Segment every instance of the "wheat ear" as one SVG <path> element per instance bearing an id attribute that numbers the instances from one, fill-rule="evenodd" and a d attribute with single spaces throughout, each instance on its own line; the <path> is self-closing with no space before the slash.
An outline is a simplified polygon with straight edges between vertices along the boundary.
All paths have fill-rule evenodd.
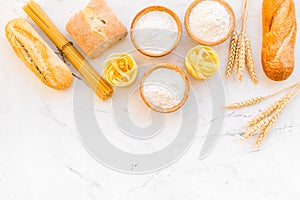
<path id="1" fill-rule="evenodd" d="M 281 103 L 275 112 L 271 117 L 271 119 L 269 123 L 266 127 L 260 134 L 256 142 L 255 148 L 256 147 L 258 150 L 265 139 L 271 129 L 274 125 L 277 120 L 284 109 L 291 100 L 292 99 L 292 95 L 289 94 L 289 96 L 283 98 Z"/>
<path id="2" fill-rule="evenodd" d="M 267 126 L 271 120 L 271 117 L 268 117 L 264 119 L 258 123 L 246 130 L 247 131 L 243 134 L 243 138 L 247 139 L 251 137 L 255 134 L 260 130 L 266 128 L 264 127 L 268 127 Z"/>
<path id="3" fill-rule="evenodd" d="M 235 58 L 233 68 L 236 74 L 237 73 L 238 73 L 239 66 L 239 62 L 240 48 L 238 48 L 242 45 L 240 44 L 241 42 L 239 35 L 239 33 L 237 37 L 236 49 L 235 54 Z"/>
<path id="4" fill-rule="evenodd" d="M 266 137 L 271 129 L 274 125 L 276 121 L 279 117 L 279 114 L 276 113 L 270 121 L 269 123 L 259 135 L 259 136 L 256 142 L 255 148 L 259 149 L 261 146 Z"/>
<path id="5" fill-rule="evenodd" d="M 247 35 L 245 35 L 245 40 L 246 56 L 246 66 L 251 79 L 252 79 L 253 83 L 257 84 L 258 82 L 257 76 L 255 71 L 253 55 L 252 54 L 252 50 L 250 41 Z"/>
<path id="6" fill-rule="evenodd" d="M 288 98 L 290 98 L 290 94 L 286 94 L 284 98 L 277 101 L 276 102 L 269 106 L 261 112 L 248 122 L 248 127 L 253 126 L 265 118 L 271 115 L 279 106 L 282 102 L 284 100 Z"/>
<path id="7" fill-rule="evenodd" d="M 231 40 L 230 49 L 229 59 L 228 64 L 226 70 L 226 76 L 229 77 L 230 77 L 232 73 L 232 69 L 233 69 L 236 57 L 237 44 L 238 40 L 238 34 L 237 30 L 234 30 L 233 35 Z"/>
<path id="8" fill-rule="evenodd" d="M 290 94 L 291 95 L 296 89 L 300 87 L 300 82 L 298 82 L 286 88 L 280 90 L 275 93 L 266 96 L 262 96 L 247 100 L 240 102 L 235 103 L 225 106 L 225 108 L 230 109 L 236 109 L 245 107 L 257 104 L 263 101 L 268 98 L 278 95 L 278 94 L 293 88 L 293 92 L 292 90 L 289 94 L 288 93 L 285 97 Z"/>
<path id="9" fill-rule="evenodd" d="M 225 108 L 230 109 L 234 109 L 241 108 L 257 104 L 263 101 L 263 99 L 264 101 L 266 97 L 260 96 L 262 97 L 258 97 L 251 99 L 236 103 L 231 104 L 225 107 Z"/>
<path id="10" fill-rule="evenodd" d="M 241 81 L 243 80 L 244 71 L 245 67 L 245 59 L 246 57 L 245 52 L 246 54 L 245 49 L 246 51 L 245 44 L 245 40 L 244 35 L 242 32 L 239 36 L 238 48 L 237 46 L 237 48 L 239 53 L 238 54 L 238 80 Z"/>
<path id="11" fill-rule="evenodd" d="M 271 113 L 260 120 L 256 123 L 251 126 L 250 127 L 243 136 L 243 137 L 247 139 L 248 138 L 252 137 L 258 130 L 264 130 L 272 120 L 274 117 L 274 115 L 270 115 L 275 111 L 275 115 L 281 107 L 285 107 L 287 103 L 288 102 L 290 101 L 292 97 L 292 93 L 290 93 L 286 95 L 281 99 L 275 103 L 274 104 L 274 108 L 276 105 L 276 107 Z M 264 115 L 263 113 L 262 115 Z"/>

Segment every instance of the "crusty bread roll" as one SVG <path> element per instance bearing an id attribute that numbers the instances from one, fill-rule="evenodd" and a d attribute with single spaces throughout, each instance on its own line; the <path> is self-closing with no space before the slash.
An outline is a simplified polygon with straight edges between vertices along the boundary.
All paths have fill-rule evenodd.
<path id="1" fill-rule="evenodd" d="M 262 58 L 262 63 L 264 71 L 269 78 L 275 81 L 282 81 L 287 79 L 292 73 L 294 69 L 294 51 L 297 28 L 296 20 L 295 7 L 293 0 L 264 0 L 263 3 L 262 13 L 263 33 Z"/>
<path id="2" fill-rule="evenodd" d="M 127 34 L 127 30 L 126 28 L 117 17 L 107 3 L 103 0 L 91 0 L 85 8 L 70 18 L 66 26 L 68 32 L 74 39 L 87 56 L 92 59 L 99 57 L 103 52 L 115 44 L 120 40 L 124 38 Z"/>
<path id="3" fill-rule="evenodd" d="M 54 52 L 45 42 L 38 34 L 30 24 L 24 19 L 17 18 L 19 19 L 14 19 L 7 23 L 5 30 L 7 38 L 14 50 L 17 55 L 36 76 L 44 83 L 48 86 L 55 89 L 60 90 L 66 89 L 71 85 L 73 81 L 73 77 L 71 71 L 65 64 Z"/>

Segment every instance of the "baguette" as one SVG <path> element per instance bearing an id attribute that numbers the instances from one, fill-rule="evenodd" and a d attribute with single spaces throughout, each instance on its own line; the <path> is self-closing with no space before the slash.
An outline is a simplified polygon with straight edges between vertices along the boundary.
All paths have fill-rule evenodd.
<path id="1" fill-rule="evenodd" d="M 8 22 L 5 28 L 6 37 L 17 55 L 34 74 L 45 84 L 50 87 L 54 89 L 61 90 L 68 88 L 72 84 L 73 80 L 73 76 L 70 70 L 62 60 L 61 60 L 38 34 L 34 29 L 25 19 L 18 18 L 12 20 Z"/>
<path id="2" fill-rule="evenodd" d="M 262 61 L 263 69 L 265 73 L 271 80 L 278 81 L 282 81 L 287 79 L 292 73 L 294 69 L 294 52 L 297 29 L 295 7 L 293 0 L 264 0 L 262 10 L 263 37 L 262 52 Z"/>
<path id="3" fill-rule="evenodd" d="M 83 51 L 89 58 L 94 59 L 100 56 L 102 53 L 115 44 L 120 40 L 126 37 L 127 33 L 126 27 L 125 27 L 114 13 L 105 0 L 91 0 L 85 8 L 77 13 L 69 19 L 68 23 L 66 24 L 66 28 L 69 34 L 76 42 Z"/>

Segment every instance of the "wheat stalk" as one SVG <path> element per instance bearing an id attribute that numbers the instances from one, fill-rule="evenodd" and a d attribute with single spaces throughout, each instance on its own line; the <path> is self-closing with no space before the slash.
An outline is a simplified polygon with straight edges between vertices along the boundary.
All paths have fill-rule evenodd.
<path id="1" fill-rule="evenodd" d="M 268 125 L 273 120 L 274 116 L 278 111 L 280 111 L 279 114 L 281 113 L 280 109 L 283 109 L 291 99 L 292 97 L 292 92 L 290 92 L 290 93 L 286 95 L 281 99 L 272 105 L 273 106 L 275 107 L 271 113 L 272 108 L 271 110 L 267 112 L 270 112 L 269 114 L 261 112 L 261 116 L 265 116 L 263 118 L 257 119 L 256 123 L 253 122 L 253 123 L 243 136 L 245 139 L 249 138 L 255 134 L 258 130 L 264 130 Z M 272 114 L 274 115 L 270 115 L 275 112 L 275 114 Z M 271 106 L 269 107 L 271 108 Z"/>
<path id="2" fill-rule="evenodd" d="M 242 32 L 239 36 L 239 38 L 238 47 L 237 47 L 239 52 L 238 57 L 238 80 L 241 81 L 243 80 L 244 71 L 245 67 L 245 62 L 246 54 L 245 49 L 246 51 L 245 42 L 245 38 L 243 33 Z"/>
<path id="3" fill-rule="evenodd" d="M 279 117 L 279 114 L 274 115 L 273 117 L 269 123 L 265 128 L 260 134 L 256 142 L 255 148 L 259 149 L 261 146 L 266 137 L 271 129 L 274 125 L 276 121 Z"/>
<path id="4" fill-rule="evenodd" d="M 300 87 L 300 82 L 298 82 L 286 88 L 280 90 L 275 93 L 266 96 L 262 96 L 254 98 L 240 102 L 235 103 L 225 106 L 225 108 L 230 109 L 236 109 L 245 107 L 257 104 L 268 98 L 278 95 L 278 94 L 291 89 L 293 88 L 293 90 L 288 94 L 284 97 L 287 97 L 287 95 L 292 95 L 295 90 Z"/>
<path id="5" fill-rule="evenodd" d="M 248 72 L 252 80 L 256 85 L 258 82 L 257 76 L 255 70 L 253 57 L 252 52 L 251 44 L 249 39 L 247 35 L 245 35 L 245 40 L 246 56 L 246 66 L 248 70 Z"/>
<path id="6" fill-rule="evenodd" d="M 273 113 L 280 105 L 284 100 L 291 98 L 291 94 L 290 93 L 286 95 L 281 99 L 277 101 L 265 109 L 261 112 L 248 122 L 248 127 L 253 126 L 259 122 Z"/>
<path id="7" fill-rule="evenodd" d="M 228 78 L 232 75 L 232 69 L 236 72 L 238 80 L 238 81 L 242 81 L 243 79 L 245 68 L 247 68 L 250 76 L 252 80 L 255 84 L 259 82 L 258 81 L 254 66 L 254 62 L 252 52 L 250 41 L 247 35 L 246 34 L 246 27 L 248 19 L 248 10 L 249 0 L 244 0 L 244 4 L 242 14 L 242 23 L 241 32 L 239 33 L 235 30 L 232 37 L 230 45 L 230 53 L 227 66 L 226 71 L 225 73 Z"/>
<path id="8" fill-rule="evenodd" d="M 284 109 L 291 100 L 292 99 L 292 95 L 290 93 L 288 96 L 283 98 L 281 103 L 273 115 L 270 117 L 271 119 L 266 127 L 260 134 L 256 142 L 255 148 L 256 147 L 258 150 L 265 139 L 271 129 L 274 125 L 277 120 Z"/>
<path id="9" fill-rule="evenodd" d="M 236 58 L 237 45 L 238 39 L 238 34 L 237 30 L 234 30 L 233 35 L 231 41 L 230 48 L 230 52 L 228 64 L 226 70 L 226 76 L 229 77 L 231 76 L 232 70 L 233 69 Z"/>
<path id="10" fill-rule="evenodd" d="M 241 50 L 242 42 L 241 38 L 242 40 L 241 36 L 240 38 L 241 34 L 238 34 L 237 38 L 236 49 L 235 56 L 234 65 L 233 67 L 235 72 L 238 73 L 239 67 L 240 54 Z"/>
<path id="11" fill-rule="evenodd" d="M 268 125 L 272 118 L 270 117 L 268 117 L 264 119 L 258 123 L 251 127 L 247 130 L 246 131 L 243 135 L 243 138 L 247 139 L 251 137 L 260 130 L 265 128 Z"/>
<path id="12" fill-rule="evenodd" d="M 297 83 L 281 90 L 280 90 L 273 94 L 266 96 L 257 97 L 255 98 L 238 103 L 235 103 L 225 107 L 231 109 L 238 108 L 253 105 L 262 101 L 267 98 L 277 95 L 281 93 L 284 91 L 291 90 L 288 94 L 284 95 L 281 99 L 277 101 L 265 109 L 248 122 L 248 128 L 243 135 L 243 138 L 247 139 L 251 137 L 255 134 L 260 130 L 262 130 L 261 131 L 256 142 L 256 143 L 255 147 L 259 149 L 261 146 L 266 137 L 284 109 L 293 98 L 300 94 L 300 82 L 297 82 Z"/>
<path id="13" fill-rule="evenodd" d="M 273 113 L 278 107 L 281 102 L 282 101 L 278 101 L 272 104 L 272 105 L 268 107 L 257 115 L 252 119 L 249 121 L 247 125 L 250 127 L 253 126 Z"/>
<path id="14" fill-rule="evenodd" d="M 235 109 L 249 106 L 257 104 L 263 101 L 263 99 L 264 101 L 266 97 L 262 96 L 260 97 L 258 97 L 251 99 L 236 103 L 231 104 L 226 106 L 225 108 L 230 109 Z"/>
<path id="15" fill-rule="evenodd" d="M 239 61 L 239 55 L 238 42 L 239 42 L 237 39 L 237 42 L 235 54 L 235 58 L 233 66 L 233 69 L 235 73 L 238 73 Z"/>

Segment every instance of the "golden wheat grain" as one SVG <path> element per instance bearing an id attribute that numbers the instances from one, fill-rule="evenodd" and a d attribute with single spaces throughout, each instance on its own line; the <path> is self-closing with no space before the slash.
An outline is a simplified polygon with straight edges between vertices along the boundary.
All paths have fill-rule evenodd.
<path id="1" fill-rule="evenodd" d="M 281 100 L 277 101 L 271 105 L 269 106 L 253 118 L 249 121 L 247 125 L 250 127 L 253 126 L 262 120 L 270 115 L 277 109 L 281 102 Z"/>
<path id="2" fill-rule="evenodd" d="M 255 148 L 259 149 L 261 146 L 266 137 L 271 129 L 274 125 L 276 120 L 278 119 L 279 115 L 279 114 L 275 116 L 274 116 L 270 122 L 261 133 L 260 133 L 258 138 L 256 142 Z"/>
<path id="3" fill-rule="evenodd" d="M 268 125 L 272 118 L 270 117 L 268 117 L 264 119 L 258 123 L 246 130 L 247 131 L 243 134 L 243 138 L 247 139 L 251 137 L 255 134 L 260 130 L 263 129 Z"/>
<path id="4" fill-rule="evenodd" d="M 244 34 L 241 33 L 239 36 L 239 40 L 237 48 L 239 53 L 238 54 L 238 73 L 237 71 L 238 76 L 238 80 L 241 81 L 243 80 L 244 71 L 245 67 L 245 62 L 246 54 L 245 49 L 246 51 L 245 43 L 245 39 Z"/>
<path id="5" fill-rule="evenodd" d="M 241 50 L 240 48 L 242 44 L 242 39 L 241 34 L 238 34 L 238 37 L 236 47 L 236 51 L 234 65 L 234 70 L 237 74 L 238 72 L 239 66 L 239 62 L 240 50 Z"/>
<path id="6" fill-rule="evenodd" d="M 246 66 L 248 70 L 249 76 L 250 74 L 250 77 L 255 84 L 259 83 L 258 82 L 258 81 L 254 65 L 254 62 L 252 52 L 251 44 L 249 39 L 247 35 L 245 35 L 245 40 L 246 56 Z"/>
<path id="7" fill-rule="evenodd" d="M 241 108 L 257 104 L 263 101 L 266 97 L 260 96 L 262 97 L 258 97 L 251 99 L 236 103 L 231 104 L 226 106 L 225 108 L 230 109 L 234 109 Z"/>
<path id="8" fill-rule="evenodd" d="M 239 38 L 240 34 L 238 34 L 237 38 L 236 49 L 235 54 L 235 58 L 233 68 L 236 73 L 238 73 L 239 63 L 240 48 L 239 48 L 241 45 L 241 41 L 242 43 L 240 36 Z"/>
<path id="9" fill-rule="evenodd" d="M 255 124 L 254 124 L 247 130 L 243 136 L 243 137 L 247 139 L 248 138 L 252 137 L 257 131 L 265 129 L 272 120 L 277 113 L 279 112 L 279 114 L 281 113 L 283 109 L 291 99 L 292 97 L 291 93 L 288 93 L 290 94 L 285 95 L 282 99 L 275 103 L 274 104 L 274 105 L 277 104 L 276 109 L 272 112 L 270 114 L 274 113 L 273 115 L 266 117 L 261 120 Z"/>
<path id="10" fill-rule="evenodd" d="M 287 99 L 291 98 L 291 93 L 290 93 L 286 95 L 281 99 L 272 104 L 262 111 L 257 115 L 250 120 L 247 125 L 250 127 L 251 126 L 253 126 L 265 118 L 269 116 L 278 108 L 281 103 Z"/>
<path id="11" fill-rule="evenodd" d="M 228 63 L 226 70 L 226 76 L 229 77 L 230 77 L 232 73 L 232 69 L 233 69 L 236 57 L 236 53 L 238 38 L 238 34 L 237 30 L 234 30 L 233 35 L 231 41 L 230 47 L 230 51 Z"/>
<path id="12" fill-rule="evenodd" d="M 271 117 L 270 117 L 271 119 L 266 127 L 260 134 L 256 142 L 255 148 L 256 147 L 258 149 L 260 148 L 263 142 L 271 129 L 274 125 L 277 120 L 284 109 L 291 100 L 292 99 L 292 95 L 289 94 L 288 96 L 284 97 L 283 98 L 277 109 Z"/>

